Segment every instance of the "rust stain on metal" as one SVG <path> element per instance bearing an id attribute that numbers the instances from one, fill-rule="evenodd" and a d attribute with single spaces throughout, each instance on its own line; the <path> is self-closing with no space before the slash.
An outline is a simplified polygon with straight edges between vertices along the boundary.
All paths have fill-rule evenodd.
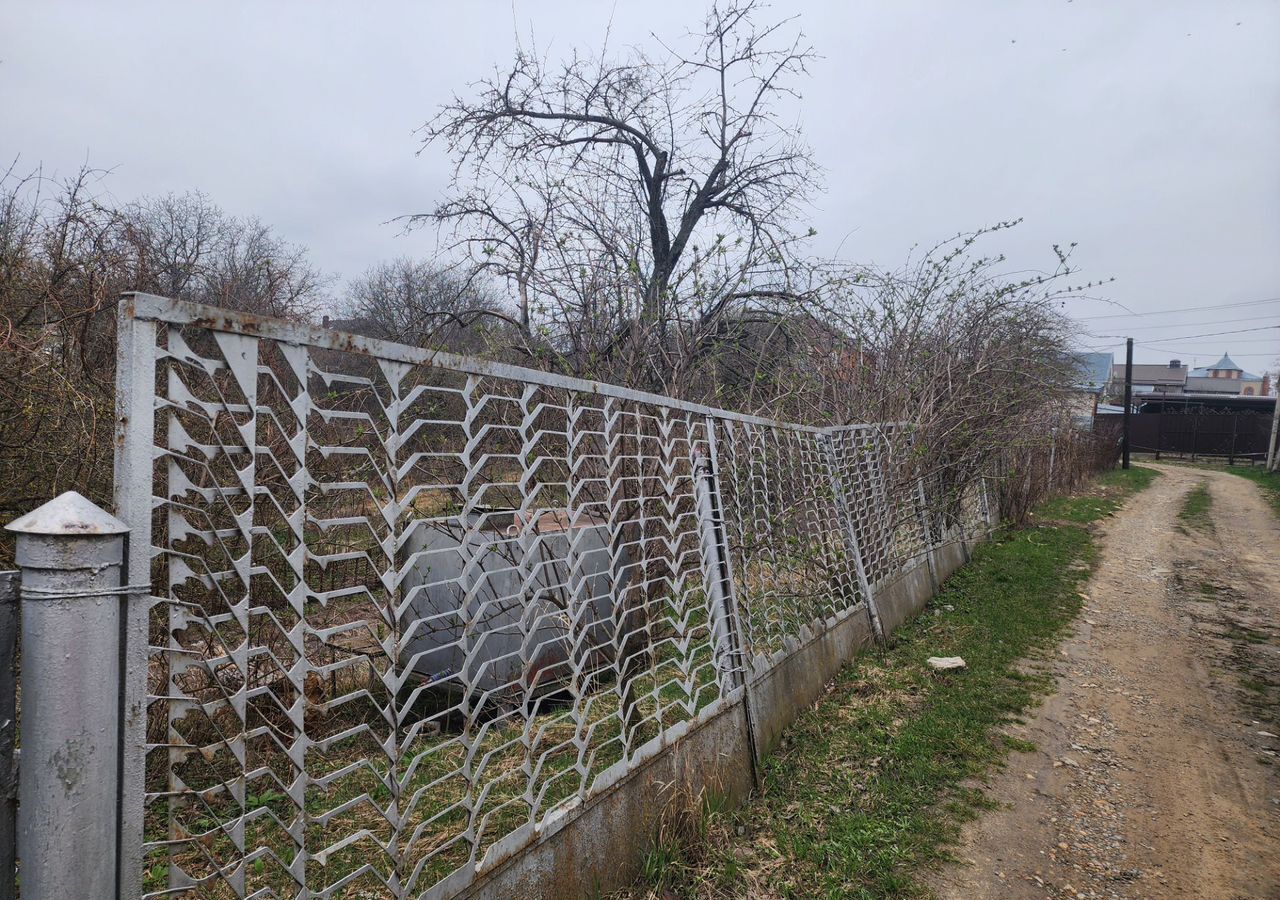
<path id="1" fill-rule="evenodd" d="M 85 737 L 69 741 L 51 757 L 50 764 L 69 794 L 74 790 L 83 777 L 85 759 L 92 753 L 93 747 Z"/>

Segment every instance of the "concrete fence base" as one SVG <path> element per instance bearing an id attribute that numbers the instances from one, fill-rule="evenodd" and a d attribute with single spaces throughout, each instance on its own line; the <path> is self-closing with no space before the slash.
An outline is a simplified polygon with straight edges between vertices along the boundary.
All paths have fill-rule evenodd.
<path id="1" fill-rule="evenodd" d="M 748 797 L 754 782 L 744 705 L 738 701 L 694 729 L 585 805 L 564 827 L 528 847 L 473 884 L 462 896 L 487 900 L 594 897 L 622 887 L 636 878 L 641 860 L 640 848 L 650 847 L 666 816 L 683 807 L 699 803 L 710 792 L 734 804 Z"/>

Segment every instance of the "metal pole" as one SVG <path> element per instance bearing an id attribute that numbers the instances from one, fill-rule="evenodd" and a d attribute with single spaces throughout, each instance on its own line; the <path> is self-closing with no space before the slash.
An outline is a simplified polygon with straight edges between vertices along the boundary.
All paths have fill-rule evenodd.
<path id="1" fill-rule="evenodd" d="M 1124 396 L 1122 469 L 1130 469 L 1131 440 L 1130 427 L 1132 399 L 1133 339 L 1129 337 L 1126 341 L 1126 363 Z"/>
<path id="2" fill-rule="evenodd" d="M 16 559 L 21 572 L 22 742 L 19 781 L 18 848 L 23 900 L 97 900 L 114 894 L 117 845 L 118 707 L 120 684 L 120 573 L 127 525 L 75 492 L 68 492 L 6 526 L 17 534 Z"/>
<path id="3" fill-rule="evenodd" d="M 1051 430 L 1051 443 L 1048 464 L 1048 490 L 1051 495 L 1053 488 L 1054 473 L 1056 450 L 1056 434 L 1057 430 L 1056 427 Z"/>
<path id="4" fill-rule="evenodd" d="M 708 608 L 711 614 L 713 625 L 712 632 L 717 654 L 725 654 L 721 657 L 729 682 L 735 686 L 745 680 L 747 671 L 746 661 L 737 638 L 737 628 L 733 613 L 732 584 L 726 543 L 721 528 L 718 486 L 713 483 L 716 477 L 712 460 L 699 448 L 693 448 L 693 468 L 697 517 L 703 555 L 707 569 Z M 710 449 L 714 452 L 714 423 L 708 416 L 706 420 Z"/>
<path id="5" fill-rule="evenodd" d="M 993 532 L 998 519 L 998 510 L 993 511 L 991 500 L 991 493 L 988 487 L 988 477 L 984 474 L 981 478 L 981 491 L 984 521 L 986 528 L 986 536 L 989 537 Z"/>
<path id="6" fill-rule="evenodd" d="M 705 522 L 712 527 L 704 533 L 704 548 L 715 558 L 710 561 L 717 571 L 708 583 L 714 597 L 718 593 L 725 619 L 726 635 L 729 639 L 728 649 L 735 658 L 743 693 L 742 703 L 753 783 L 758 791 L 763 785 L 763 772 L 757 740 L 751 693 L 751 663 L 744 649 L 745 636 L 742 632 L 742 620 L 737 603 L 731 559 L 724 524 L 723 508 L 721 503 L 717 462 L 716 423 L 712 416 L 705 417 L 707 433 L 707 455 L 701 459 L 701 471 L 695 474 L 698 491 L 697 503 L 700 522 Z"/>
<path id="7" fill-rule="evenodd" d="M 922 529 L 925 545 L 925 554 L 934 594 L 939 592 L 941 585 L 937 572 L 934 551 L 941 543 L 940 535 L 936 545 L 930 518 L 923 478 L 916 478 L 916 501 L 918 512 L 918 518 Z"/>
<path id="8" fill-rule="evenodd" d="M 117 311 L 116 425 L 114 475 L 116 512 L 129 527 L 126 583 L 141 584 L 151 581 L 153 511 L 156 398 L 157 322 L 136 317 L 137 295 L 124 295 Z M 141 896 L 144 865 L 144 812 L 146 792 L 147 710 L 151 600 L 139 595 L 127 603 L 122 600 L 120 649 L 124 678 L 117 703 L 121 745 L 119 768 L 120 795 L 118 799 L 119 839 L 115 895 L 118 900 L 129 900 Z"/>
<path id="9" fill-rule="evenodd" d="M 1280 395 L 1276 400 L 1276 405 L 1273 409 L 1272 424 L 1267 456 L 1266 471 L 1271 472 L 1275 470 L 1277 462 L 1277 439 L 1280 432 Z M 1278 374 L 1276 382 L 1280 383 L 1280 374 Z"/>
<path id="10" fill-rule="evenodd" d="M 0 900 L 13 900 L 16 896 L 16 792 L 15 747 L 17 734 L 16 684 L 17 616 L 18 572 L 2 572 L 0 576 Z"/>

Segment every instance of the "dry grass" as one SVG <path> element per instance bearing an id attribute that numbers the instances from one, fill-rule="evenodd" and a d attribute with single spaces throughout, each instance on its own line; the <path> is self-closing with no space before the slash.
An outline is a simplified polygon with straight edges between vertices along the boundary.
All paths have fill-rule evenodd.
<path id="1" fill-rule="evenodd" d="M 694 715 L 717 698 L 716 675 L 704 625 L 704 638 L 685 656 L 670 648 L 631 679 L 630 692 L 636 699 L 633 714 L 625 717 L 618 683 L 603 683 L 574 707 L 509 709 L 473 722 L 459 733 L 430 728 L 409 741 L 396 767 L 376 746 L 388 737 L 360 733 L 322 753 L 312 749 L 305 758 L 310 781 L 334 778 L 330 785 L 312 784 L 304 797 L 305 820 L 287 791 L 294 771 L 282 751 L 251 757 L 251 763 L 281 773 L 278 779 L 260 777 L 250 782 L 243 805 L 219 786 L 236 781 L 243 769 L 223 752 L 210 761 L 198 754 L 174 769 L 191 786 L 207 786 L 213 791 L 150 805 L 147 823 L 148 841 L 180 840 L 171 859 L 167 847 L 158 847 L 150 856 L 145 887 L 157 891 L 169 881 L 171 861 L 194 878 L 214 878 L 201 895 L 212 897 L 235 895 L 216 875 L 244 861 L 248 891 L 267 889 L 289 897 L 300 887 L 290 870 L 300 842 L 289 832 L 305 821 L 300 837 L 313 855 L 318 848 L 335 847 L 321 858 L 307 859 L 308 885 L 332 884 L 369 866 L 386 876 L 397 868 L 383 846 L 394 846 L 401 857 L 400 874 L 422 890 L 466 863 L 477 861 L 496 840 L 586 790 L 601 772 L 669 726 Z M 377 723 L 381 713 L 339 710 L 346 722 L 325 721 L 324 732 Z M 245 815 L 244 855 L 222 827 Z M 355 883 L 374 890 L 382 885 L 377 873 L 365 872 Z M 398 828 L 388 818 L 393 803 L 401 812 Z M 474 842 L 465 836 L 469 825 L 476 827 Z"/>

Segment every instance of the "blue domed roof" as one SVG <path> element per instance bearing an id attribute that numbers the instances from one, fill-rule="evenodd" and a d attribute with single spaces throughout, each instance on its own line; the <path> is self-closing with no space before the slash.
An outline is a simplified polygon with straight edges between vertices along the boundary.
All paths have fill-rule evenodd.
<path id="1" fill-rule="evenodd" d="M 1207 367 L 1209 371 L 1218 370 L 1225 370 L 1243 371 L 1225 352 L 1223 356 L 1216 364 Z"/>

